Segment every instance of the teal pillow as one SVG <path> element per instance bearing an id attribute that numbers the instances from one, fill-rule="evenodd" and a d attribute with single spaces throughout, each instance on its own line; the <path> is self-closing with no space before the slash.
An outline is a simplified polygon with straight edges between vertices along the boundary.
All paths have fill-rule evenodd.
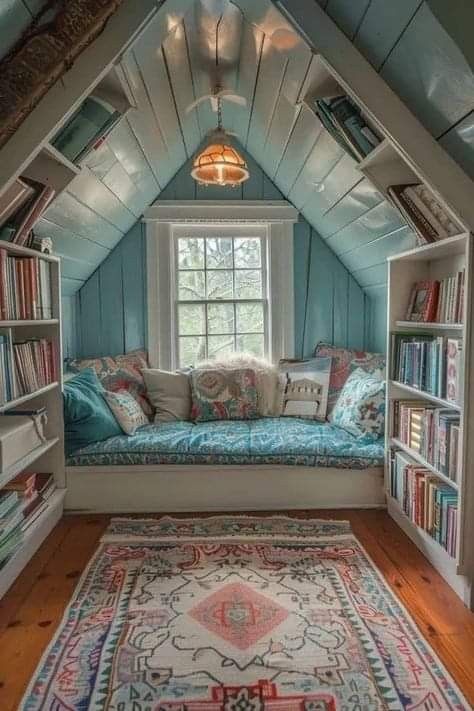
<path id="1" fill-rule="evenodd" d="M 103 389 L 93 368 L 87 368 L 64 384 L 63 401 L 64 405 L 65 447 L 67 457 L 76 450 L 94 442 L 101 441 L 117 435 L 121 435 L 122 431 L 113 414 L 102 395 Z"/>

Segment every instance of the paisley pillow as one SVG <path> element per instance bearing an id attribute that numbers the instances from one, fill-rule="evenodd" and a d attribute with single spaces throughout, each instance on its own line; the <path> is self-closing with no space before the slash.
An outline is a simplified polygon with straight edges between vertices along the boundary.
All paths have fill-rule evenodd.
<path id="1" fill-rule="evenodd" d="M 358 437 L 364 436 L 375 440 L 383 436 L 385 421 L 385 384 L 382 371 L 377 371 L 373 373 L 367 373 L 361 367 L 352 373 L 344 385 L 329 420 L 335 425 Z"/>
<path id="2" fill-rule="evenodd" d="M 73 360 L 69 365 L 70 371 L 79 372 L 86 368 L 94 369 L 102 385 L 106 390 L 114 392 L 125 390 L 135 398 L 149 419 L 153 414 L 153 408 L 147 396 L 142 370 L 149 367 L 147 353 L 143 350 L 137 350 L 124 355 L 110 356 L 89 359 Z"/>
<path id="3" fill-rule="evenodd" d="M 369 373 L 378 370 L 383 370 L 385 367 L 385 356 L 382 354 L 337 347 L 320 341 L 316 347 L 313 355 L 317 356 L 332 357 L 327 411 L 328 415 L 332 412 L 345 383 L 352 372 L 359 368 Z"/>
<path id="4" fill-rule="evenodd" d="M 135 398 L 129 392 L 124 390 L 116 392 L 104 391 L 102 394 L 118 423 L 125 434 L 133 436 L 138 428 L 149 423 L 148 419 Z"/>
<path id="5" fill-rule="evenodd" d="M 248 369 L 238 369 L 234 370 L 220 369 L 203 369 L 199 368 L 192 371 L 190 375 L 192 395 L 192 402 L 191 419 L 196 421 L 225 420 L 238 420 L 255 419 L 259 417 L 256 378 L 255 371 Z"/>

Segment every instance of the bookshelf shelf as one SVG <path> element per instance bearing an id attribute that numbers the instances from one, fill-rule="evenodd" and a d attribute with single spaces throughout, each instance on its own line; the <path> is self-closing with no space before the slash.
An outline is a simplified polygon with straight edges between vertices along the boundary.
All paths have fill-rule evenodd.
<path id="1" fill-rule="evenodd" d="M 391 438 L 390 442 L 392 447 L 399 449 L 406 453 L 424 467 L 428 469 L 441 480 L 456 490 L 458 490 L 458 485 L 447 476 L 440 472 L 417 452 L 396 438 Z"/>
<path id="2" fill-rule="evenodd" d="M 41 320 L 37 320 L 22 320 L 0 321 L 0 328 L 5 328 L 32 327 L 37 327 L 41 328 L 47 326 L 54 326 L 59 324 L 59 319 L 51 319 Z"/>
<path id="3" fill-rule="evenodd" d="M 23 542 L 21 546 L 6 563 L 0 571 L 0 598 L 4 595 L 20 573 L 61 518 L 66 489 L 56 489 L 48 499 L 48 507 L 32 524 L 26 531 Z"/>
<path id="4" fill-rule="evenodd" d="M 56 256 L 50 254 L 26 247 L 10 242 L 4 240 L 0 240 L 0 248 L 5 249 L 13 255 L 28 257 L 36 257 L 54 263 L 59 264 L 60 259 Z"/>
<path id="5" fill-rule="evenodd" d="M 413 249 L 388 259 L 387 352 L 391 370 L 388 377 L 386 411 L 392 414 L 387 418 L 386 441 L 386 488 L 389 513 L 432 563 L 468 606 L 474 606 L 474 562 L 471 541 L 474 534 L 474 470 L 472 463 L 474 456 L 474 424 L 469 410 L 474 397 L 474 382 L 470 375 L 474 354 L 474 345 L 471 332 L 474 309 L 474 294 L 471 283 L 473 268 L 473 238 L 468 232 Z M 458 344 L 458 359 L 449 361 L 461 377 L 455 379 L 460 404 L 453 403 L 396 380 L 396 356 L 403 338 L 409 343 L 411 335 L 431 336 L 437 342 L 436 350 L 405 350 L 403 356 L 417 379 L 421 354 L 430 359 L 435 352 L 434 368 L 438 367 L 439 357 L 445 364 L 449 338 Z M 449 495 L 438 489 L 433 500 L 431 488 L 429 495 L 430 506 L 436 505 L 443 512 L 443 526 L 447 526 L 449 514 L 450 536 L 454 535 L 452 527 L 456 523 L 455 557 L 451 557 L 443 547 L 404 513 L 397 500 L 391 497 L 391 474 L 415 497 L 428 495 L 423 483 L 413 472 L 406 474 L 404 467 L 411 463 L 418 465 L 436 477 L 441 487 L 449 485 L 458 501 L 450 501 Z M 448 280 L 463 271 L 466 277 L 463 283 L 463 323 L 407 322 L 406 317 L 415 283 Z M 445 460 L 449 463 L 450 447 L 458 446 L 456 462 L 458 474 L 455 482 L 427 462 L 423 456 L 393 436 L 393 416 L 402 417 L 410 436 L 416 436 L 420 428 L 434 437 L 435 444 L 446 442 Z M 423 414 L 423 401 L 448 412 L 430 418 Z M 395 401 L 406 401 L 403 416 L 401 407 L 395 409 Z M 438 377 L 446 384 L 446 370 L 441 370 Z M 457 427 L 457 432 L 451 438 L 451 426 Z M 414 403 L 413 409 L 407 404 L 411 399 Z M 404 484 L 400 476 L 407 476 Z"/>
<path id="6" fill-rule="evenodd" d="M 460 323 L 446 323 L 424 322 L 402 321 L 396 321 L 396 327 L 405 330 L 423 331 L 428 330 L 435 331 L 439 330 L 448 331 L 463 331 L 464 325 Z"/>
<path id="7" fill-rule="evenodd" d="M 451 557 L 444 548 L 423 529 L 418 526 L 408 518 L 396 499 L 387 494 L 387 504 L 388 512 L 396 522 L 438 571 L 451 585 L 460 597 L 465 599 L 469 593 L 467 582 L 463 575 L 458 575 L 459 565 L 455 558 Z"/>
<path id="8" fill-rule="evenodd" d="M 15 399 L 0 405 L 0 413 L 1 413 L 19 406 L 31 400 L 39 397 L 53 390 L 58 388 L 59 384 L 58 382 L 53 382 L 31 393 L 27 394 Z"/>
<path id="9" fill-rule="evenodd" d="M 42 445 L 38 447 L 0 474 L 0 488 L 3 487 L 17 475 L 29 467 L 42 456 L 50 450 L 50 449 L 61 441 L 57 436 L 48 440 Z"/>
<path id="10" fill-rule="evenodd" d="M 422 399 L 426 399 L 428 401 L 447 409 L 452 409 L 459 412 L 462 409 L 460 405 L 427 393 L 417 388 L 392 380 L 390 383 L 392 387 L 415 396 Z"/>

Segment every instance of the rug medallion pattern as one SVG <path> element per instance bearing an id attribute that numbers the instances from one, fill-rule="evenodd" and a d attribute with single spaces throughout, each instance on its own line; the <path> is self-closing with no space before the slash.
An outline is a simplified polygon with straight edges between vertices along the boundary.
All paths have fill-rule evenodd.
<path id="1" fill-rule="evenodd" d="M 469 706 L 385 584 L 344 522 L 305 521 L 296 519 L 225 516 L 206 519 L 114 520 L 77 590 L 56 637 L 45 656 L 20 708 L 24 711 L 375 711 L 401 709 L 426 711 L 467 710 Z"/>

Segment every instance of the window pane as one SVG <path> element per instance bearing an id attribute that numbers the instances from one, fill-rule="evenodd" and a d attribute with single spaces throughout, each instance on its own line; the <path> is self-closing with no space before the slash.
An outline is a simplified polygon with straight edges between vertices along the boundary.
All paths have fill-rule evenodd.
<path id="1" fill-rule="evenodd" d="M 236 304 L 237 325 L 236 332 L 243 333 L 262 333 L 264 330 L 264 321 L 263 304 L 259 303 L 251 304 L 248 303 L 244 304 Z"/>
<path id="2" fill-rule="evenodd" d="M 233 267 L 232 240 L 231 238 L 206 238 L 206 264 L 208 269 L 224 269 Z"/>
<path id="3" fill-rule="evenodd" d="M 180 269 L 204 269 L 204 239 L 196 238 L 180 238 L 178 241 L 178 265 Z"/>
<path id="4" fill-rule="evenodd" d="M 205 298 L 205 271 L 192 271 L 190 272 L 178 272 L 179 286 L 179 300 L 200 300 Z"/>
<path id="5" fill-rule="evenodd" d="M 215 358 L 219 356 L 226 355 L 234 352 L 234 338 L 233 334 L 228 336 L 208 336 L 208 358 Z"/>
<path id="6" fill-rule="evenodd" d="M 233 271 L 221 271 L 211 271 L 207 272 L 207 299 L 233 299 Z"/>
<path id="7" fill-rule="evenodd" d="M 203 305 L 185 305 L 181 304 L 178 309 L 179 325 L 179 335 L 202 335 L 206 333 L 205 324 L 205 309 Z"/>
<path id="8" fill-rule="evenodd" d="M 208 332 L 215 334 L 227 334 L 234 333 L 235 329 L 234 324 L 234 306 L 231 304 L 208 304 Z"/>
<path id="9" fill-rule="evenodd" d="M 246 298 L 244 299 L 260 298 L 262 294 L 262 272 L 259 270 L 240 270 L 235 272 L 235 284 L 236 298 Z"/>
<path id="10" fill-rule="evenodd" d="M 251 353 L 257 356 L 264 356 L 264 334 L 248 334 L 246 335 L 237 335 L 237 350 L 241 352 Z"/>
<path id="11" fill-rule="evenodd" d="M 192 366 L 196 365 L 199 361 L 204 360 L 206 356 L 205 349 L 205 338 L 197 336 L 179 337 L 179 363 L 181 367 Z"/>
<path id="12" fill-rule="evenodd" d="M 257 268 L 261 266 L 261 240 L 258 238 L 236 238 L 234 241 L 234 253 L 235 267 L 240 268 Z"/>

